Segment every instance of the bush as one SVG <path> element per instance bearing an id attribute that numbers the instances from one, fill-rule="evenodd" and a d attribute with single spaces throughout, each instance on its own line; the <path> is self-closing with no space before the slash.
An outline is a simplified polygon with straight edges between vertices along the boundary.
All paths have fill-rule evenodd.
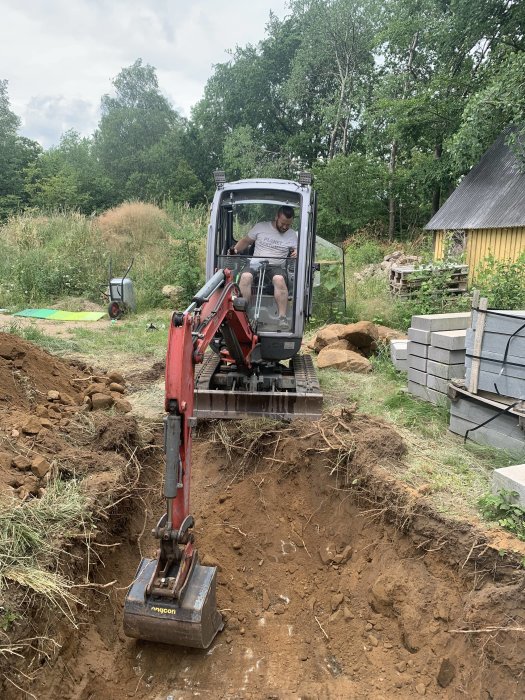
<path id="1" fill-rule="evenodd" d="M 487 298 L 489 308 L 513 310 L 525 309 L 525 250 L 515 262 L 509 259 L 498 260 L 491 254 L 481 261 L 475 272 L 475 284 L 481 295 Z"/>

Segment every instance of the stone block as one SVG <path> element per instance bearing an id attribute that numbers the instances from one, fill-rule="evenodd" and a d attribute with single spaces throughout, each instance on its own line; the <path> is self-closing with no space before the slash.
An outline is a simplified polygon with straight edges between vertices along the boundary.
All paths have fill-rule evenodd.
<path id="1" fill-rule="evenodd" d="M 431 336 L 431 331 L 423 330 L 412 327 L 408 329 L 408 336 L 409 340 L 419 343 L 426 344 L 430 344 Z"/>
<path id="2" fill-rule="evenodd" d="M 525 324 L 525 310 L 489 310 L 486 315 L 485 324 L 485 331 L 508 335 L 512 335 Z M 472 321 L 471 328 L 475 329 L 481 314 L 473 310 L 472 315 Z M 522 329 L 519 334 L 525 336 L 525 329 Z"/>
<path id="3" fill-rule="evenodd" d="M 504 450 L 513 454 L 518 458 L 525 457 L 525 440 L 518 440 L 491 428 L 489 424 L 472 432 L 472 429 L 478 425 L 452 414 L 450 418 L 449 430 L 454 433 L 464 437 L 467 430 L 471 430 L 468 435 L 468 439 L 479 444 L 495 447 Z"/>
<path id="4" fill-rule="evenodd" d="M 455 350 L 453 351 L 438 347 L 430 346 L 428 350 L 428 359 L 433 361 L 452 365 L 461 364 L 465 364 L 465 350 Z"/>
<path id="5" fill-rule="evenodd" d="M 422 385 L 415 382 L 409 381 L 408 384 L 408 389 L 409 393 L 430 403 L 437 405 L 447 406 L 450 401 L 447 396 L 447 395 Z"/>
<path id="6" fill-rule="evenodd" d="M 428 355 L 428 351 L 429 345 L 417 343 L 412 341 L 409 341 L 407 346 L 408 350 L 408 356 L 413 355 L 426 358 Z"/>
<path id="7" fill-rule="evenodd" d="M 519 422 L 518 418 L 515 414 L 507 413 L 501 413 L 494 407 L 481 401 L 472 400 L 461 398 L 456 401 L 452 402 L 450 408 L 451 416 L 466 420 L 476 426 L 480 425 L 491 419 L 486 425 L 487 429 L 493 430 L 519 441 L 521 440 L 525 446 L 525 433 L 519 426 Z"/>
<path id="8" fill-rule="evenodd" d="M 525 507 L 525 464 L 517 464 L 505 468 L 495 469 L 492 474 L 492 492 L 496 495 L 500 490 L 515 491 L 519 494 L 516 501 L 521 507 Z"/>
<path id="9" fill-rule="evenodd" d="M 408 380 L 422 385 L 426 385 L 426 374 L 425 372 L 414 369 L 409 366 L 408 373 Z"/>
<path id="10" fill-rule="evenodd" d="M 427 372 L 427 359 L 425 358 L 419 357 L 415 355 L 410 355 L 407 361 L 408 363 L 408 367 L 414 369 L 418 370 L 422 372 Z"/>
<path id="11" fill-rule="evenodd" d="M 482 340 L 481 353 L 481 357 L 489 356 L 493 359 L 503 360 L 504 353 L 510 336 L 506 336 L 499 333 L 489 332 L 484 332 Z M 525 328 L 521 333 L 510 340 L 507 358 L 507 362 L 523 362 L 525 357 Z M 474 345 L 474 341 L 475 331 L 468 329 L 466 335 L 466 346 L 467 354 L 472 354 Z"/>
<path id="12" fill-rule="evenodd" d="M 427 362 L 427 372 L 432 375 L 448 380 L 454 378 L 465 378 L 465 364 L 449 364 L 433 361 L 429 359 Z"/>
<path id="13" fill-rule="evenodd" d="M 480 371 L 478 379 L 477 387 L 479 391 L 485 391 L 494 393 L 498 393 L 503 396 L 520 400 L 525 400 L 525 379 L 522 379 L 506 375 L 505 373 L 497 374 L 492 372 Z M 471 366 L 466 370 L 466 386 L 469 387 L 471 375 Z"/>
<path id="14" fill-rule="evenodd" d="M 449 350 L 465 350 L 466 344 L 465 340 L 466 334 L 466 330 L 453 330 L 449 331 L 440 331 L 431 333 L 431 345 Z"/>
<path id="15" fill-rule="evenodd" d="M 444 394 L 447 394 L 449 381 L 450 380 L 439 377 L 427 373 L 427 387 L 431 388 Z"/>
<path id="16" fill-rule="evenodd" d="M 412 317 L 411 326 L 414 328 L 426 331 L 433 331 L 464 330 L 470 326 L 471 312 L 461 312 L 459 313 L 421 315 Z"/>
<path id="17" fill-rule="evenodd" d="M 397 360 L 406 360 L 408 355 L 408 350 L 407 346 L 408 344 L 408 340 L 390 340 L 390 352 L 392 361 Z"/>
<path id="18" fill-rule="evenodd" d="M 426 386 L 409 380 L 407 386 L 409 393 L 428 402 L 429 400 L 429 394 Z"/>
<path id="19" fill-rule="evenodd" d="M 407 372 L 408 370 L 408 360 L 406 359 L 398 359 L 393 362 L 394 366 L 398 371 L 402 371 Z"/>

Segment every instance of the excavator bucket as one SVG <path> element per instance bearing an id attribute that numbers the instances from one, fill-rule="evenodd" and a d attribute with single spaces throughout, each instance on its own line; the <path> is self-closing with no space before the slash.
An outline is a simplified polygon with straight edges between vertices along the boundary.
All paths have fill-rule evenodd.
<path id="1" fill-rule="evenodd" d="M 279 420 L 290 420 L 298 418 L 317 421 L 322 416 L 323 398 L 311 356 L 306 355 L 296 355 L 290 364 L 289 373 L 281 379 L 281 389 L 273 387 L 268 391 L 231 390 L 223 387 L 224 379 L 221 384 L 220 358 L 211 352 L 206 355 L 205 360 L 195 377 L 195 399 L 194 414 L 196 418 L 218 419 L 260 417 L 267 417 Z"/>
<path id="2" fill-rule="evenodd" d="M 155 571 L 157 560 L 149 558 L 143 558 L 138 568 L 135 579 L 126 597 L 124 609 L 124 631 L 127 636 L 149 641 L 205 649 L 209 647 L 218 632 L 222 630 L 224 625 L 216 604 L 216 567 L 204 566 L 196 563 L 190 575 L 181 601 L 147 594 L 146 589 Z"/>

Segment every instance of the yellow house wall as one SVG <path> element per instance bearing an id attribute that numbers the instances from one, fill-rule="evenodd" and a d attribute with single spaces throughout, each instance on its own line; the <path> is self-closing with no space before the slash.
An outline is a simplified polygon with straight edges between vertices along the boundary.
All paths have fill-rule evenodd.
<path id="1" fill-rule="evenodd" d="M 469 266 L 469 284 L 473 279 L 475 270 L 479 263 L 491 253 L 498 260 L 508 259 L 515 261 L 525 249 L 525 227 L 467 230 L 466 261 Z M 444 256 L 444 245 L 446 238 L 446 231 L 435 231 L 434 240 L 434 260 L 442 260 Z"/>

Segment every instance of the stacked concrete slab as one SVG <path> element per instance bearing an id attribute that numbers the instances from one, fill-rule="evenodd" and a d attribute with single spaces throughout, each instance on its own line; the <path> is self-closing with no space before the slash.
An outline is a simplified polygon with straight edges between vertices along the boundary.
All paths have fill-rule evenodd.
<path id="1" fill-rule="evenodd" d="M 507 410 L 509 405 L 496 403 L 482 395 L 475 395 L 459 390 L 450 405 L 450 431 L 477 443 L 502 449 L 520 456 L 525 456 L 525 436 L 524 429 L 525 425 L 517 410 Z"/>
<path id="2" fill-rule="evenodd" d="M 413 316 L 410 329 L 408 331 L 408 390 L 413 395 L 435 404 L 448 403 L 447 392 L 450 379 L 465 377 L 465 346 L 466 330 L 469 326 L 471 313 L 462 313 L 440 314 Z"/>
<path id="3" fill-rule="evenodd" d="M 394 339 L 390 341 L 390 354 L 392 362 L 396 369 L 400 371 L 408 371 L 408 362 L 407 355 L 408 351 L 407 347 L 408 343 L 408 339 Z"/>
<path id="4" fill-rule="evenodd" d="M 450 395 L 454 398 L 451 405 L 450 426 L 451 431 L 481 444 L 489 445 L 525 456 L 525 311 L 512 311 L 486 310 L 486 300 L 478 298 L 479 307 L 472 310 L 472 326 L 467 330 L 466 343 L 466 372 L 464 386 L 451 387 Z"/>
<path id="5" fill-rule="evenodd" d="M 477 327 L 480 320 L 480 312 L 473 309 L 472 328 L 467 331 L 466 386 L 470 387 L 473 367 L 477 361 L 479 365 L 476 390 L 496 393 L 510 398 L 525 400 L 525 311 L 507 311 L 491 310 L 486 312 L 483 332 L 476 353 L 474 348 Z"/>

